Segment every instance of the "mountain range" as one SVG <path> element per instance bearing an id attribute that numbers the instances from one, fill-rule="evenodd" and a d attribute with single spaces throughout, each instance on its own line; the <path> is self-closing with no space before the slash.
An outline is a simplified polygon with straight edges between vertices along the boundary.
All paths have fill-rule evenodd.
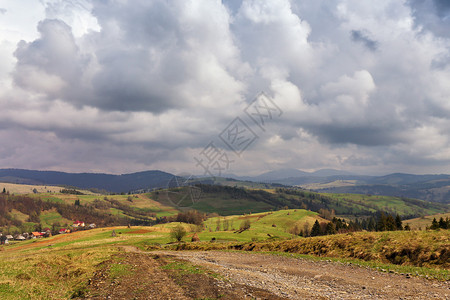
<path id="1" fill-rule="evenodd" d="M 450 175 L 446 174 L 432 174 L 420 175 L 400 173 L 395 173 L 382 176 L 373 176 L 352 174 L 348 172 L 330 169 L 325 169 L 310 173 L 293 169 L 284 169 L 286 170 L 272 171 L 253 177 L 238 177 L 238 179 L 258 182 L 275 183 L 291 186 L 298 186 L 314 190 L 318 192 L 340 193 L 364 194 L 394 196 L 413 198 L 435 202 L 450 203 Z"/>
<path id="2" fill-rule="evenodd" d="M 157 170 L 118 175 L 98 173 L 70 173 L 54 171 L 44 171 L 17 169 L 0 169 L 0 182 L 4 182 L 24 184 L 47 185 L 52 185 L 69 186 L 84 189 L 95 189 L 118 193 L 133 191 L 144 189 L 160 188 L 167 187 L 173 180 L 175 176 L 169 173 Z"/>
<path id="3" fill-rule="evenodd" d="M 373 176 L 353 174 L 345 171 L 326 169 L 310 172 L 306 172 L 295 169 L 281 169 L 264 173 L 254 177 L 229 174 L 226 176 L 242 181 L 247 181 L 288 185 L 289 186 L 299 186 L 320 192 L 365 194 L 378 195 L 396 196 L 420 199 L 435 202 L 450 203 L 450 175 L 445 174 L 435 175 L 419 175 L 399 173 L 395 173 L 383 176 Z M 170 173 L 157 170 L 118 175 L 98 173 L 70 173 L 54 171 L 42 171 L 18 169 L 0 169 L 0 182 L 47 185 L 71 186 L 84 189 L 96 189 L 116 193 L 126 193 L 132 191 L 172 187 L 184 179 Z"/>
<path id="4" fill-rule="evenodd" d="M 288 168 L 286 169 L 281 169 L 267 172 L 254 177 L 248 176 L 239 176 L 232 174 L 228 176 L 239 180 L 245 180 L 257 182 L 265 182 L 272 183 L 278 181 L 283 181 L 289 178 L 319 177 L 338 176 L 352 175 L 352 173 L 345 171 L 330 169 L 324 169 L 318 170 L 314 172 L 307 172 L 292 168 Z"/>

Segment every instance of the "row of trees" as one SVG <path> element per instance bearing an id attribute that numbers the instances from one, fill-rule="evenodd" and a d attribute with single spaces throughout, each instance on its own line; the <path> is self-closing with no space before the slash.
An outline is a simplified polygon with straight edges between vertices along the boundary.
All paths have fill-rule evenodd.
<path id="1" fill-rule="evenodd" d="M 433 230 L 440 229 L 450 229 L 450 219 L 447 217 L 444 221 L 443 217 L 441 217 L 438 222 L 434 217 L 431 225 L 429 228 Z"/>
<path id="2" fill-rule="evenodd" d="M 403 226 L 402 221 L 399 215 L 394 216 L 381 213 L 376 218 L 372 217 L 360 220 L 356 219 L 356 220 L 347 222 L 343 219 L 334 217 L 330 222 L 320 222 L 316 220 L 312 227 L 306 226 L 297 234 L 305 237 L 310 236 L 330 235 L 331 234 L 351 232 L 364 230 L 371 231 L 385 231 L 406 230 L 410 230 L 409 225 Z"/>

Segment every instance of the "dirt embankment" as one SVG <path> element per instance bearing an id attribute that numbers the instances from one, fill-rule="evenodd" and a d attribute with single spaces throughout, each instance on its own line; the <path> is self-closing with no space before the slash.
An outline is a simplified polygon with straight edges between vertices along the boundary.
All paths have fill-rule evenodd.
<path id="1" fill-rule="evenodd" d="M 210 251 L 157 251 L 149 253 L 142 252 L 127 246 L 116 261 L 131 266 L 130 273 L 111 279 L 108 263 L 104 265 L 91 280 L 83 297 L 90 299 L 296 299 L 450 299 L 450 282 L 441 282 L 397 274 L 385 273 L 370 269 L 328 261 L 316 261 L 263 254 Z"/>
<path id="2" fill-rule="evenodd" d="M 450 230 L 427 232 L 361 232 L 323 236 L 301 239 L 283 240 L 246 243 L 187 243 L 175 245 L 174 250 L 234 250 L 257 251 L 272 251 L 314 255 L 328 257 L 353 258 L 368 260 L 373 260 L 385 263 L 446 269 L 450 269 Z"/>

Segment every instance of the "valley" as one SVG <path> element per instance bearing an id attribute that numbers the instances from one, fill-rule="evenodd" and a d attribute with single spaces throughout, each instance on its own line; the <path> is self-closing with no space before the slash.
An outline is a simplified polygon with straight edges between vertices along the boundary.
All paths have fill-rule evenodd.
<path id="1" fill-rule="evenodd" d="M 202 299 L 315 299 L 319 297 L 326 299 L 361 297 L 397 298 L 440 299 L 448 296 L 450 273 L 450 244 L 448 230 L 417 230 L 417 220 L 431 221 L 433 217 L 448 217 L 449 205 L 401 197 L 350 194 L 318 193 L 297 188 L 262 186 L 209 185 L 201 183 L 191 186 L 173 187 L 135 194 L 109 194 L 66 187 L 51 187 L 0 183 L 4 193 L 0 194 L 1 232 L 12 237 L 7 244 L 0 246 L 0 299 L 62 299 L 73 298 L 102 299 L 109 295 L 115 299 L 129 299 L 129 294 L 138 299 Z M 381 227 L 394 213 L 414 230 L 408 231 Z M 42 232 L 46 237 L 15 240 L 16 236 L 33 231 Z M 376 226 L 375 231 L 364 230 L 370 218 Z M 182 229 L 178 242 L 172 233 Z M 406 220 L 413 215 L 418 219 Z"/>

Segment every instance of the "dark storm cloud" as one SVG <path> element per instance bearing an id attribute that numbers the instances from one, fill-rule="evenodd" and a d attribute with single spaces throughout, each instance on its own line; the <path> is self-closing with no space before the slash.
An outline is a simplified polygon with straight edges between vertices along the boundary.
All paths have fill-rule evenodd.
<path id="1" fill-rule="evenodd" d="M 450 17 L 450 1 L 446 0 L 433 0 L 434 3 L 437 9 L 437 14 L 443 19 Z"/>
<path id="2" fill-rule="evenodd" d="M 352 30 L 351 32 L 351 36 L 352 40 L 356 42 L 361 43 L 370 50 L 373 51 L 375 51 L 378 47 L 378 43 L 375 41 L 369 38 L 366 34 L 361 31 L 356 30 Z"/>
<path id="3" fill-rule="evenodd" d="M 417 26 L 422 26 L 426 30 L 432 31 L 435 35 L 443 37 L 450 38 L 450 2 L 446 0 L 410 0 L 409 3 L 411 7 L 414 18 L 415 24 Z"/>
<path id="4" fill-rule="evenodd" d="M 311 132 L 317 135 L 326 143 L 339 144 L 354 144 L 364 146 L 385 146 L 403 142 L 405 141 L 397 136 L 398 132 L 393 131 L 388 127 L 383 128 L 365 127 L 361 127 L 341 126 L 333 124 L 334 125 L 323 125 L 310 128 Z"/>
<path id="5" fill-rule="evenodd" d="M 177 109 L 195 106 L 196 98 L 211 97 L 213 89 L 218 97 L 226 84 L 230 89 L 239 89 L 238 84 L 231 72 L 236 66 L 228 65 L 237 53 L 226 24 L 228 16 L 225 7 L 218 3 L 191 3 L 180 1 L 169 3 L 165 1 L 137 1 L 120 3 L 105 1 L 95 1 L 93 12 L 102 30 L 90 37 L 96 41 L 95 54 L 100 67 L 93 78 L 94 93 L 93 102 L 103 109 L 127 111 L 150 111 L 158 114 L 171 109 Z"/>
<path id="6" fill-rule="evenodd" d="M 286 166 L 314 168 L 318 166 L 340 168 L 369 167 L 374 169 L 413 163 L 415 157 L 425 161 L 447 161 L 450 156 L 449 79 L 448 1 L 384 1 L 379 3 L 355 0 L 337 1 L 182 1 L 144 0 L 122 1 L 68 1 L 52 0 L 50 5 L 42 2 L 42 15 L 19 44 L 14 40 L 6 50 L 0 49 L 0 140 L 11 139 L 16 133 L 19 137 L 13 147 L 0 146 L 0 154 L 13 153 L 3 163 L 15 160 L 31 166 L 34 152 L 44 158 L 36 166 L 80 170 L 97 165 L 99 169 L 116 171 L 155 168 L 184 171 L 192 167 L 192 159 L 236 117 L 245 117 L 243 110 L 258 92 L 265 91 L 283 111 L 282 117 L 272 122 L 265 132 L 257 131 L 259 137 L 236 166 L 236 172 Z M 15 30 L 6 29 L 0 17 L 0 33 L 5 36 Z M 34 143 L 29 153 L 19 145 L 28 140 Z M 15 83 L 11 90 L 8 79 Z"/>

